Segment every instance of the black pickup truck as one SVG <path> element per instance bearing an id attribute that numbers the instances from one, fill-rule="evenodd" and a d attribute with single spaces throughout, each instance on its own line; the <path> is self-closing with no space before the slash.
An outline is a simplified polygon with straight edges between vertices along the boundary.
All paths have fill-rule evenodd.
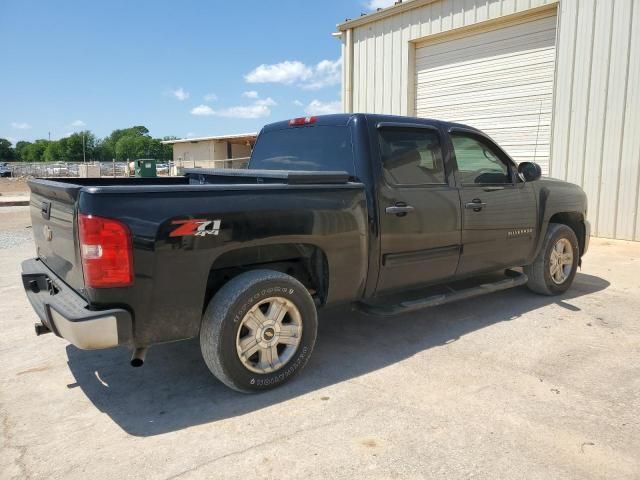
<path id="1" fill-rule="evenodd" d="M 84 350 L 127 345 L 133 350 L 132 365 L 141 365 L 148 346 L 199 336 L 203 357 L 213 374 L 232 389 L 247 392 L 280 386 L 303 368 L 312 353 L 316 337 L 318 308 L 348 302 L 371 314 L 392 315 L 525 284 L 537 294 L 558 295 L 569 289 L 589 242 L 586 195 L 578 186 L 541 177 L 540 166 L 527 162 L 518 165 L 484 133 L 468 126 L 427 119 L 361 114 L 343 114 L 295 119 L 265 126 L 258 138 L 247 170 L 189 170 L 184 177 L 125 179 L 31 179 L 31 216 L 38 257 L 22 263 L 24 289 L 41 322 L 36 325 L 36 334 L 52 332 Z"/>

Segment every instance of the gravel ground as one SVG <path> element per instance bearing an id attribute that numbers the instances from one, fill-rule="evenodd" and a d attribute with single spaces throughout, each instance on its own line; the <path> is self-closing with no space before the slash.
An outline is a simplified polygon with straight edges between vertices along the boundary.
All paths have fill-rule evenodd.
<path id="1" fill-rule="evenodd" d="M 32 244 L 33 238 L 31 227 L 28 217 L 28 207 L 1 207 L 0 214 L 0 249 L 6 249 L 19 246 L 25 244 Z"/>
<path id="2" fill-rule="evenodd" d="M 28 194 L 29 190 L 26 179 L 22 178 L 0 178 L 0 195 L 15 195 Z"/>
<path id="3" fill-rule="evenodd" d="M 80 351 L 52 335 L 34 337 L 32 324 L 37 320 L 23 293 L 19 277 L 19 261 L 33 255 L 33 245 L 26 241 L 0 251 L 0 416 L 0 479 L 222 478 L 333 479 L 431 478 L 640 479 L 640 276 L 640 243 L 594 240 L 573 288 L 560 298 L 540 297 L 520 288 L 394 318 L 374 318 L 343 310 L 322 313 L 316 351 L 305 371 L 291 383 L 270 393 L 248 396 L 230 391 L 209 375 L 194 340 L 151 348 L 144 368 L 131 369 L 126 350 Z M 0 210 L 0 229 L 23 232 L 28 224 L 26 207 L 18 215 Z"/>

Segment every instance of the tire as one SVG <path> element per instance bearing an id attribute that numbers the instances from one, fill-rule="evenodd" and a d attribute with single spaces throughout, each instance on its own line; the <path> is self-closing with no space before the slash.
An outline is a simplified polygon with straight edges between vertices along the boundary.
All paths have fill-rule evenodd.
<path id="1" fill-rule="evenodd" d="M 567 291 L 574 281 L 580 256 L 578 241 L 574 230 L 564 224 L 550 223 L 542 247 L 533 263 L 523 268 L 524 272 L 528 277 L 527 287 L 534 292 L 544 295 L 558 295 Z M 562 267 L 562 273 L 555 269 L 556 274 L 552 275 L 553 252 L 560 242 L 567 252 L 570 245 L 572 257 L 571 262 Z"/>
<path id="2" fill-rule="evenodd" d="M 211 300 L 203 316 L 200 333 L 200 344 L 203 357 L 210 371 L 224 384 L 237 391 L 248 393 L 271 389 L 287 382 L 303 369 L 309 359 L 315 344 L 317 329 L 317 311 L 312 298 L 307 289 L 296 279 L 288 275 L 273 270 L 253 270 L 235 277 L 222 287 Z M 246 354 L 242 359 L 239 350 L 245 348 Z M 282 317 L 282 309 L 287 310 Z"/>

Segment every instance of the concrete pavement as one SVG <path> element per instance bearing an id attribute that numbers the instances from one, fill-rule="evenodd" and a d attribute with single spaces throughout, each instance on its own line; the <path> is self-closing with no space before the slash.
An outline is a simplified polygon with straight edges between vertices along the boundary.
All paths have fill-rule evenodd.
<path id="1" fill-rule="evenodd" d="M 1 424 L 0 479 L 205 478 L 319 478 L 323 479 L 384 478 L 640 478 L 640 244 L 595 239 L 572 289 L 560 298 L 541 297 L 521 288 L 394 318 L 369 317 L 343 309 L 322 314 L 316 350 L 306 369 L 291 384 L 264 394 L 249 396 L 230 391 L 211 376 L 200 356 L 197 340 L 151 348 L 143 369 L 131 369 L 127 350 L 81 351 L 52 335 L 34 337 L 32 324 L 37 320 L 19 284 L 19 263 L 35 253 L 29 237 L 27 207 L 0 209 L 0 233 L 23 235 L 20 241 L 0 242 L 0 404 Z"/>

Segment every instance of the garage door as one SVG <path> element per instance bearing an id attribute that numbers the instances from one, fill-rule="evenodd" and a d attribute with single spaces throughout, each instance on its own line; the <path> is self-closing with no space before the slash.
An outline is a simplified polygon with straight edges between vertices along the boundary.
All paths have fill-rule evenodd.
<path id="1" fill-rule="evenodd" d="M 544 174 L 548 172 L 550 145 L 555 54 L 556 19 L 555 10 L 552 15 L 516 24 L 506 24 L 491 30 L 454 37 L 445 37 L 436 43 L 430 42 L 416 47 L 416 111 L 418 116 L 448 120 L 467 124 L 482 130 L 493 138 L 518 162 L 535 161 L 541 164 Z"/>

